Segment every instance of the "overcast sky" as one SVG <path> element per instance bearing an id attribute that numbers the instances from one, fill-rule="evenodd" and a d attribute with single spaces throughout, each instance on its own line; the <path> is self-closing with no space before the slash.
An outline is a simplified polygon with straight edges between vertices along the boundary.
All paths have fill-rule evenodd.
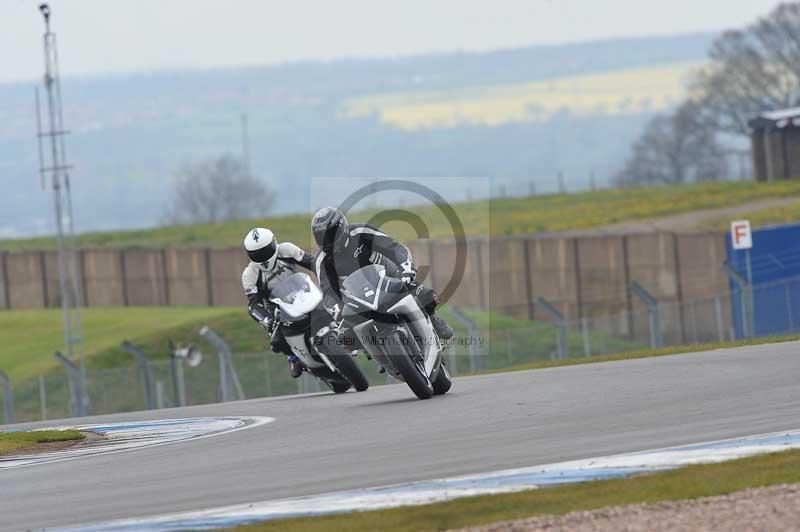
<path id="1" fill-rule="evenodd" d="M 483 50 L 534 44 L 572 42 L 620 36 L 662 35 L 742 26 L 779 4 L 776 0 L 467 0 L 210 0 L 51 0 L 54 28 L 58 35 L 63 74 L 95 74 L 175 68 L 277 63 L 307 59 L 329 59 L 338 57 L 403 55 L 436 51 Z M 42 69 L 41 36 L 43 25 L 34 0 L 0 0 L 0 81 L 38 78 Z"/>

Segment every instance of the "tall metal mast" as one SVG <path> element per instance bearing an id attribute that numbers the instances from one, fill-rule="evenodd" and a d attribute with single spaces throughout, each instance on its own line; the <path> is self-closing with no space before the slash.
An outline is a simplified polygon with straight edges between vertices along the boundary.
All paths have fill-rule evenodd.
<path id="1" fill-rule="evenodd" d="M 43 37 L 45 66 L 44 86 L 47 100 L 47 131 L 43 130 L 38 86 L 36 90 L 36 105 L 40 167 L 40 176 L 43 189 L 47 186 L 48 176 L 53 191 L 58 251 L 59 279 L 64 328 L 65 352 L 71 361 L 77 352 L 80 370 L 80 403 L 76 410 L 82 415 L 87 415 L 89 411 L 80 309 L 82 300 L 77 267 L 69 172 L 72 167 L 67 163 L 65 137 L 69 132 L 64 128 L 56 36 L 50 30 L 50 8 L 46 3 L 38 6 L 44 18 L 46 31 Z"/>

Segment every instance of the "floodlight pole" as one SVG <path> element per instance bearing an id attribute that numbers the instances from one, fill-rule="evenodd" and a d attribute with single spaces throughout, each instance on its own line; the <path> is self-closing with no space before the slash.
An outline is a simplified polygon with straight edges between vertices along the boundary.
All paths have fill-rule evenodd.
<path id="1" fill-rule="evenodd" d="M 47 130 L 43 129 L 38 87 L 36 91 L 37 138 L 42 188 L 46 187 L 48 175 L 53 192 L 58 251 L 59 281 L 64 328 L 65 351 L 68 359 L 72 360 L 76 350 L 79 358 L 80 388 L 81 393 L 79 410 L 83 416 L 89 413 L 89 402 L 84 355 L 80 310 L 82 299 L 78 278 L 74 236 L 74 228 L 69 175 L 70 166 L 66 161 L 65 136 L 69 133 L 64 128 L 56 38 L 50 27 L 51 10 L 47 3 L 38 5 L 46 24 L 43 38 L 45 67 L 44 86 L 46 93 L 47 115 Z M 49 162 L 43 145 L 44 138 L 49 145 Z"/>

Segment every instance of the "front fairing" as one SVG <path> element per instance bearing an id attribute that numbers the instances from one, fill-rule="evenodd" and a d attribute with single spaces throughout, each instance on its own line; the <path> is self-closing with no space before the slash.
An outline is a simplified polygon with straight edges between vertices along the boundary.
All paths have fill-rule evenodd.
<path id="1" fill-rule="evenodd" d="M 396 378 L 402 379 L 391 359 L 396 355 L 403 354 L 422 358 L 425 374 L 434 381 L 441 363 L 441 344 L 433 329 L 430 320 L 402 281 L 386 276 L 385 268 L 380 265 L 368 265 L 354 272 L 342 282 L 342 292 L 345 302 L 343 313 L 345 321 L 351 325 L 355 334 L 370 356 Z M 403 342 L 412 342 L 413 346 L 404 347 Z"/>
<path id="2" fill-rule="evenodd" d="M 342 283 L 342 294 L 347 305 L 358 312 L 372 312 L 385 313 L 408 293 L 405 285 L 402 281 L 387 276 L 385 267 L 381 265 L 368 265 L 350 274 Z"/>
<path id="3" fill-rule="evenodd" d="M 272 289 L 269 300 L 280 307 L 283 316 L 289 321 L 303 319 L 321 303 L 323 296 L 321 291 L 307 274 L 299 272 L 293 274 L 282 281 Z"/>

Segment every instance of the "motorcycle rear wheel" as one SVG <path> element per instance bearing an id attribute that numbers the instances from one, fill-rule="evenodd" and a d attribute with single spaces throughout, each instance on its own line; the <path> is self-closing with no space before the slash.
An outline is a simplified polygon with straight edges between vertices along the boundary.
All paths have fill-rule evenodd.
<path id="1" fill-rule="evenodd" d="M 341 383 L 333 381 L 326 381 L 326 383 L 331 389 L 335 394 L 341 394 L 346 392 L 350 387 L 350 383 Z"/>
<path id="2" fill-rule="evenodd" d="M 330 354 L 329 357 L 338 370 L 352 385 L 357 392 L 366 391 L 369 387 L 369 382 L 353 358 L 349 353 L 343 353 L 341 354 Z"/>
<path id="3" fill-rule="evenodd" d="M 369 389 L 369 382 L 366 377 L 356 363 L 353 356 L 336 342 L 335 337 L 330 337 L 323 342 L 325 353 L 341 375 L 348 381 L 357 392 L 361 392 Z"/>

